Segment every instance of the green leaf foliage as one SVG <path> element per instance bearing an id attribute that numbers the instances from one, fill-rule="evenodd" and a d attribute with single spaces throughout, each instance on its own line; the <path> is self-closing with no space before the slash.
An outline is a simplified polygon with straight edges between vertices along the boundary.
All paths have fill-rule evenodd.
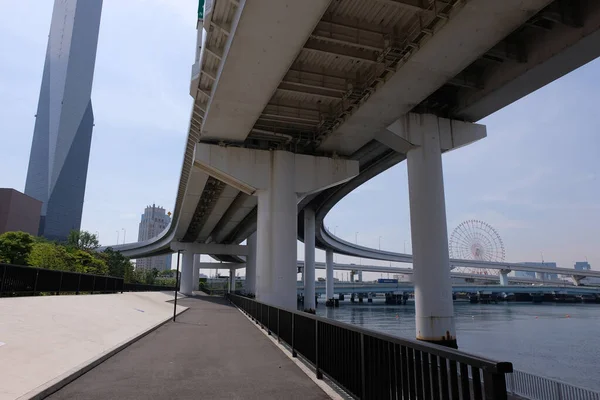
<path id="1" fill-rule="evenodd" d="M 37 243 L 34 243 L 28 258 L 28 264 L 32 266 L 49 269 L 67 271 L 75 271 L 75 257 L 67 251 L 66 247 L 47 242 L 41 242 Z"/>
<path id="2" fill-rule="evenodd" d="M 131 280 L 133 272 L 133 266 L 128 258 L 122 255 L 120 252 L 116 251 L 109 247 L 104 252 L 100 254 L 101 259 L 105 262 L 108 268 L 108 275 L 118 277 L 123 277 L 128 284 Z"/>
<path id="3" fill-rule="evenodd" d="M 133 266 L 129 259 L 119 252 L 109 248 L 102 252 L 95 251 L 98 247 L 98 242 L 96 236 L 84 231 L 72 231 L 65 244 L 49 241 L 42 237 L 34 237 L 27 233 L 21 232 L 6 232 L 0 236 L 0 262 L 20 265 L 24 265 L 55 270 L 121 277 L 127 282 L 134 282 Z M 139 284 L 154 280 L 158 272 L 149 271 L 148 273 L 139 274 Z"/>
<path id="4" fill-rule="evenodd" d="M 34 242 L 34 237 L 28 233 L 18 231 L 20 232 L 6 232 L 0 235 L 0 259 L 4 262 L 17 265 L 27 265 L 27 260 L 33 244 Z"/>
<path id="5" fill-rule="evenodd" d="M 72 230 L 67 239 L 67 247 L 87 251 L 93 251 L 99 247 L 99 242 L 96 235 L 90 233 L 86 231 L 78 231 Z"/>

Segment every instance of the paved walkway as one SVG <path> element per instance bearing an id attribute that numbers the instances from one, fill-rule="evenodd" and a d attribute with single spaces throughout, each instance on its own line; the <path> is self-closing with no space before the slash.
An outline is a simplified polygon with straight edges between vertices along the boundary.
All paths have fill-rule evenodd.
<path id="1" fill-rule="evenodd" d="M 173 305 L 167 301 L 173 299 L 173 293 L 149 292 L 143 293 L 45 296 L 0 298 L 0 400 L 12 400 L 20 397 L 27 398 L 74 371 L 78 371 L 84 366 L 135 337 L 165 321 L 173 315 Z M 180 312 L 185 307 L 178 307 Z"/>
<path id="2" fill-rule="evenodd" d="M 203 296 L 183 300 L 177 303 L 191 308 L 178 317 L 175 323 L 169 322 L 98 366 L 48 398 L 53 400 L 90 399 L 191 399 L 195 398 L 212 399 L 330 399 L 327 395 L 279 349 L 242 314 L 222 299 Z"/>

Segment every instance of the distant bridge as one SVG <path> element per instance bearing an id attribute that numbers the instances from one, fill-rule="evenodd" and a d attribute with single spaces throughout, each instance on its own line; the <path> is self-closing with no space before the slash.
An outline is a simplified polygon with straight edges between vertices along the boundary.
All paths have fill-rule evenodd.
<path id="1" fill-rule="evenodd" d="M 538 293 L 540 294 L 558 292 L 574 295 L 592 294 L 596 295 L 600 295 L 600 287 L 588 287 L 561 285 L 511 285 L 507 286 L 497 285 L 467 284 L 454 284 L 452 290 L 456 293 L 461 292 L 474 293 L 480 291 L 488 291 L 500 293 Z M 365 293 L 379 293 L 410 292 L 414 292 L 414 285 L 408 282 L 390 283 L 363 283 L 359 282 L 351 283 L 345 283 L 337 282 L 334 286 L 334 292 L 338 294 Z M 325 294 L 326 287 L 325 283 L 318 282 L 315 286 L 315 294 Z M 299 282 L 297 288 L 298 293 L 302 293 L 305 290 L 303 284 Z"/>

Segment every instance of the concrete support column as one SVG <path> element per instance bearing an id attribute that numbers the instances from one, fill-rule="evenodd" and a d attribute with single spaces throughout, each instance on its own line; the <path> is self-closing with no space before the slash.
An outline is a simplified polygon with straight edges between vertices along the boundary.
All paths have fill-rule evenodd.
<path id="1" fill-rule="evenodd" d="M 359 270 L 358 273 L 358 282 L 363 282 L 362 271 L 363 270 Z"/>
<path id="2" fill-rule="evenodd" d="M 246 258 L 246 270 L 245 287 L 246 293 L 255 295 L 256 291 L 256 264 L 257 238 L 256 233 L 254 233 L 248 237 L 247 242 L 248 250 L 248 254 Z"/>
<path id="3" fill-rule="evenodd" d="M 200 254 L 194 254 L 193 271 L 193 277 L 192 290 L 194 291 L 198 291 L 199 289 L 199 279 L 200 271 L 199 273 L 200 265 Z"/>
<path id="4" fill-rule="evenodd" d="M 257 301 L 292 309 L 296 309 L 296 275 L 297 253 L 296 243 L 297 239 L 297 195 L 295 189 L 295 169 L 293 153 L 283 152 L 274 152 L 272 159 L 271 180 L 269 188 L 258 191 L 257 236 Z"/>
<path id="5" fill-rule="evenodd" d="M 423 115 L 411 120 L 410 135 L 419 144 L 407 153 L 411 230 L 413 253 L 414 282 L 416 317 L 416 333 L 417 339 L 453 347 L 457 346 L 456 341 L 449 257 L 445 203 L 440 139 L 437 117 L 430 115 Z"/>
<path id="6" fill-rule="evenodd" d="M 500 285 L 504 286 L 508 286 L 509 285 L 508 274 L 512 271 L 508 270 L 501 270 L 500 273 Z"/>
<path id="7" fill-rule="evenodd" d="M 333 266 L 334 262 L 333 261 L 334 257 L 333 250 L 327 248 L 326 253 L 326 300 L 332 300 L 334 297 L 334 271 Z"/>
<path id="8" fill-rule="evenodd" d="M 316 309 L 315 286 L 315 215 L 314 210 L 307 208 L 304 211 L 304 292 L 304 307 L 305 311 L 313 311 Z"/>
<path id="9" fill-rule="evenodd" d="M 232 268 L 229 271 L 229 293 L 233 293 L 235 292 L 236 276 L 236 270 Z"/>
<path id="10" fill-rule="evenodd" d="M 297 205 L 299 197 L 322 190 L 348 180 L 358 174 L 359 166 L 357 161 L 296 154 L 284 151 L 270 151 L 221 146 L 198 143 L 195 149 L 195 167 L 244 192 L 258 197 L 257 216 L 256 291 L 257 301 L 285 308 L 296 309 L 297 303 L 297 250 Z"/>
<path id="11" fill-rule="evenodd" d="M 539 280 L 545 280 L 546 276 L 545 273 L 541 272 L 535 272 L 535 278 Z"/>
<path id="12" fill-rule="evenodd" d="M 194 265 L 194 253 L 188 249 L 183 252 L 181 273 L 180 292 L 186 295 L 192 295 L 193 287 Z"/>

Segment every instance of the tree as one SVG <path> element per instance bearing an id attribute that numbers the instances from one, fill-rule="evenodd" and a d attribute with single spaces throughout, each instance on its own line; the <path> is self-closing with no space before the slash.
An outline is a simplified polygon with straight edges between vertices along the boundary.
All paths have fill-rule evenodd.
<path id="1" fill-rule="evenodd" d="M 175 270 L 167 269 L 169 270 L 164 270 L 159 273 L 159 276 L 164 277 L 176 277 L 177 271 Z"/>
<path id="2" fill-rule="evenodd" d="M 28 233 L 18 231 L 20 232 L 6 232 L 0 235 L 0 259 L 7 263 L 19 265 L 27 265 L 27 260 L 34 241 L 34 237 Z"/>
<path id="3" fill-rule="evenodd" d="M 111 248 L 107 248 L 104 252 L 100 253 L 99 257 L 107 264 L 109 276 L 122 277 L 126 279 L 131 277 L 131 272 L 133 271 L 133 267 L 129 259 L 121 254 L 119 251 L 115 251 Z"/>
<path id="4" fill-rule="evenodd" d="M 75 249 L 69 253 L 74 257 L 75 263 L 74 262 L 75 271 L 85 273 L 101 275 L 106 275 L 108 271 L 108 266 L 103 260 L 96 258 L 89 253 L 83 250 Z"/>
<path id="5" fill-rule="evenodd" d="M 73 248 L 85 251 L 93 251 L 99 247 L 99 242 L 96 235 L 90 233 L 86 231 L 78 231 L 72 230 L 69 234 L 67 241 L 67 246 Z"/>
<path id="6" fill-rule="evenodd" d="M 39 242 L 33 244 L 31 251 L 28 258 L 28 264 L 32 266 L 37 267 L 65 271 L 75 271 L 75 259 L 72 254 L 70 254 L 64 246 L 57 245 L 53 243 L 45 242 Z"/>
<path id="7" fill-rule="evenodd" d="M 144 283 L 147 284 L 151 285 L 155 284 L 156 278 L 158 275 L 159 271 L 155 268 L 151 269 L 153 270 L 148 270 L 144 271 Z"/>

